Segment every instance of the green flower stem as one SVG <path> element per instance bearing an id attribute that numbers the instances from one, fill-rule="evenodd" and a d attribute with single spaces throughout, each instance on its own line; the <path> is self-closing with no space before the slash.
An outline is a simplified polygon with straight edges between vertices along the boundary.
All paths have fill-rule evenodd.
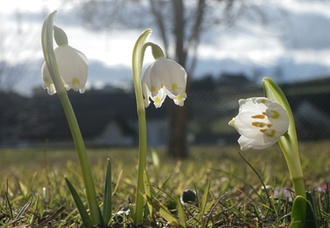
<path id="1" fill-rule="evenodd" d="M 139 155 L 137 184 L 136 197 L 136 203 L 135 207 L 134 220 L 135 224 L 142 224 L 143 213 L 144 197 L 143 198 L 144 190 L 144 172 L 146 169 L 147 143 L 147 136 L 146 117 L 143 96 L 142 90 L 141 77 L 144 54 L 146 48 L 145 41 L 151 32 L 151 29 L 146 29 L 139 37 L 136 42 L 133 50 L 132 59 L 133 82 L 134 86 L 137 106 L 137 110 L 139 130 Z"/>
<path id="2" fill-rule="evenodd" d="M 98 205 L 92 174 L 88 160 L 85 146 L 84 142 L 78 123 L 69 99 L 67 93 L 57 93 L 60 100 L 65 113 L 73 139 L 74 143 L 77 153 L 82 173 L 84 183 L 86 191 L 86 194 L 91 215 L 93 221 L 95 225 L 99 225 L 103 223 L 102 220 L 100 209 Z"/>
<path id="3" fill-rule="evenodd" d="M 295 126 L 294 117 L 290 106 L 283 92 L 278 85 L 269 78 L 263 78 L 263 86 L 265 93 L 266 97 L 281 105 L 286 111 L 288 115 L 289 119 L 289 128 L 287 133 L 283 136 L 279 138 L 278 142 L 285 158 L 293 185 L 294 190 L 296 195 L 302 196 L 306 199 L 306 193 L 303 178 L 303 173 L 301 165 L 299 152 L 298 141 Z"/>
<path id="4" fill-rule="evenodd" d="M 300 195 L 301 196 L 305 198 L 306 200 L 306 194 L 304 182 L 304 178 L 302 177 L 300 178 L 292 178 L 293 186 L 293 187 L 295 191 L 296 196 Z"/>
<path id="5" fill-rule="evenodd" d="M 165 55 L 162 49 L 156 44 L 151 42 L 146 42 L 148 43 L 145 43 L 143 48 L 143 52 L 145 52 L 145 50 L 149 45 L 152 49 L 152 54 L 155 60 L 156 59 L 157 59 L 161 57 L 165 57 Z"/>
<path id="6" fill-rule="evenodd" d="M 55 10 L 53 13 L 49 14 L 44 23 L 42 30 L 42 46 L 45 59 L 48 68 L 53 81 L 60 101 L 63 107 L 71 132 L 81 168 L 84 182 L 86 190 L 86 194 L 91 215 L 92 220 L 95 225 L 102 224 L 102 219 L 99 206 L 98 206 L 94 184 L 90 168 L 87 157 L 86 150 L 83 138 L 75 115 L 66 91 L 63 85 L 59 72 L 53 48 L 53 18 L 56 12 Z"/>

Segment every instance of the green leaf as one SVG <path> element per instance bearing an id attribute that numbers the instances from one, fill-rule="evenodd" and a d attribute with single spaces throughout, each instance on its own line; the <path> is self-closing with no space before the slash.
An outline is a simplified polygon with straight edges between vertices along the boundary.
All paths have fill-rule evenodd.
<path id="1" fill-rule="evenodd" d="M 147 146 L 147 132 L 145 111 L 144 104 L 141 79 L 143 61 L 145 48 L 144 47 L 145 42 L 152 30 L 147 28 L 138 38 L 135 44 L 133 49 L 132 60 L 132 65 L 133 81 L 136 99 L 138 117 L 139 133 L 139 155 L 138 170 L 137 187 L 136 185 L 135 213 L 134 220 L 135 224 L 141 224 L 142 222 L 143 215 L 144 199 L 142 194 L 144 194 L 144 183 L 143 179 L 146 168 Z"/>
<path id="2" fill-rule="evenodd" d="M 289 102 L 287 100 L 285 95 L 278 85 L 269 78 L 267 78 L 267 77 L 263 79 L 263 86 L 266 97 L 281 105 L 286 111 L 288 115 L 289 119 L 289 123 L 288 136 L 290 137 L 281 137 L 280 140 L 286 147 L 291 148 L 291 146 L 293 150 L 298 151 L 298 144 L 295 125 L 294 118 Z"/>
<path id="3" fill-rule="evenodd" d="M 111 162 L 109 158 L 107 161 L 107 165 L 105 181 L 104 193 L 103 204 L 103 220 L 104 224 L 108 224 L 112 214 L 112 185 L 111 166 Z"/>
<path id="4" fill-rule="evenodd" d="M 9 217 L 12 221 L 13 217 L 14 219 L 12 207 L 8 194 L 8 193 L 7 191 L 4 191 L 5 199 L 5 201 L 7 205 L 9 212 L 8 210 L 9 216 Z"/>
<path id="5" fill-rule="evenodd" d="M 297 196 L 294 201 L 293 203 L 292 214 L 292 223 L 290 224 L 290 228 L 317 228 L 318 226 L 314 217 L 314 214 L 310 202 L 305 199 L 305 198 L 301 196 Z"/>
<path id="6" fill-rule="evenodd" d="M 144 175 L 144 184 L 145 194 L 149 197 L 151 197 L 151 188 L 149 178 L 147 173 L 145 170 Z M 148 202 L 147 202 L 150 215 L 151 214 L 153 214 L 152 205 Z"/>
<path id="7" fill-rule="evenodd" d="M 142 95 L 141 76 L 143 63 L 145 48 L 145 43 L 149 35 L 151 34 L 152 30 L 150 29 L 145 29 L 138 38 L 133 49 L 132 60 L 133 81 L 137 103 L 137 107 L 144 108 L 143 98 Z"/>
<path id="8" fill-rule="evenodd" d="M 263 86 L 266 97 L 275 102 L 281 105 L 286 111 L 288 115 L 289 123 L 288 132 L 279 138 L 278 142 L 285 158 L 290 173 L 290 177 L 293 182 L 295 193 L 296 195 L 300 195 L 306 197 L 306 193 L 305 188 L 303 181 L 303 173 L 300 161 L 300 157 L 299 152 L 297 135 L 296 133 L 294 117 L 290 106 L 283 92 L 278 85 L 269 78 L 263 78 Z"/>
<path id="9" fill-rule="evenodd" d="M 199 219 L 202 223 L 202 227 L 206 227 L 206 224 L 204 224 L 204 220 L 203 219 L 204 215 L 209 209 L 212 204 L 211 202 L 211 204 L 207 204 L 208 196 L 209 196 L 210 186 L 210 180 L 208 180 L 206 187 L 205 187 L 203 195 L 202 200 L 200 207 L 200 210 Z"/>
<path id="10" fill-rule="evenodd" d="M 206 187 L 205 187 L 202 199 L 200 211 L 200 215 L 201 219 L 204 214 L 206 210 L 206 206 L 209 193 L 210 187 L 210 180 L 208 180 Z"/>
<path id="11" fill-rule="evenodd" d="M 176 201 L 178 213 L 179 218 L 179 222 L 182 227 L 185 228 L 187 227 L 186 220 L 186 218 L 185 213 L 179 198 L 177 198 Z"/>
<path id="12" fill-rule="evenodd" d="M 152 196 L 150 197 L 147 195 L 145 195 L 146 198 L 148 202 L 152 205 L 153 209 L 159 213 L 166 221 L 170 223 L 170 224 L 175 226 L 179 224 L 178 220 L 173 216 L 163 204 L 153 197 Z"/>
<path id="13" fill-rule="evenodd" d="M 54 51 L 53 46 L 53 40 L 54 30 L 53 32 L 54 24 L 54 17 L 57 12 L 58 11 L 53 11 L 53 12 L 49 14 L 46 18 L 42 27 L 41 38 L 42 47 L 44 58 L 44 60 L 46 64 L 57 91 L 57 93 L 66 93 L 63 83 L 61 80 L 60 74 L 58 69 Z"/>
<path id="14" fill-rule="evenodd" d="M 88 228 L 93 227 L 93 225 L 90 216 L 89 216 L 85 207 L 82 202 L 82 201 L 79 196 L 75 189 L 71 183 L 66 177 L 65 179 L 66 183 L 69 189 L 74 200 L 81 217 L 83 222 L 84 226 Z"/>

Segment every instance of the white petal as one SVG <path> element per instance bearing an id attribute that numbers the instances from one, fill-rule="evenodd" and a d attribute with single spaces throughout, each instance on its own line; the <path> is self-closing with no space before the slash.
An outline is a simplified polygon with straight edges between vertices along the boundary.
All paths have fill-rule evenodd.
<path id="1" fill-rule="evenodd" d="M 47 67 L 45 61 L 44 61 L 41 68 L 41 74 L 43 79 L 42 88 L 47 89 L 47 93 L 50 95 L 54 95 L 56 92 L 56 90 L 52 80 L 51 76 Z"/>
<path id="2" fill-rule="evenodd" d="M 156 96 L 158 92 L 161 88 L 162 87 L 162 83 L 154 67 L 155 62 L 147 68 L 142 79 L 142 83 L 146 85 L 153 96 Z"/>
<path id="3" fill-rule="evenodd" d="M 284 133 L 288 130 L 289 120 L 289 118 L 286 111 L 285 111 L 283 107 L 276 103 L 270 106 L 270 107 L 266 112 L 269 117 L 269 119 L 273 125 L 274 129 L 283 134 Z M 276 118 L 274 118 L 272 117 L 274 112 L 276 113 Z"/>
<path id="4" fill-rule="evenodd" d="M 50 95 L 54 95 L 56 92 L 56 91 L 55 87 L 53 83 L 51 83 L 47 89 L 48 94 Z"/>
<path id="5" fill-rule="evenodd" d="M 240 134 L 250 138 L 259 137 L 257 136 L 264 134 L 259 130 L 262 128 L 258 128 L 252 125 L 252 121 L 256 121 L 251 118 L 251 115 L 255 115 L 255 113 L 247 112 L 241 112 L 243 113 L 239 113 L 239 114 L 235 119 L 234 124 L 235 122 L 235 128 Z"/>
<path id="6" fill-rule="evenodd" d="M 249 98 L 247 99 L 243 99 L 239 100 L 239 112 L 244 111 L 250 111 L 258 114 L 266 111 L 267 107 L 265 104 L 259 102 L 267 98 L 261 99 L 253 98 Z"/>
<path id="7" fill-rule="evenodd" d="M 240 148 L 243 152 L 244 151 L 251 149 L 259 150 L 264 149 L 276 143 L 277 141 L 278 140 L 272 141 L 267 141 L 267 143 L 262 140 L 259 137 L 258 139 L 252 138 L 248 138 L 244 136 L 241 136 L 238 141 L 239 145 L 240 143 Z"/>
<path id="8" fill-rule="evenodd" d="M 73 89 L 77 91 L 81 88 L 85 87 L 87 81 L 88 67 L 87 59 L 84 54 L 77 50 L 67 45 L 63 46 L 55 48 L 55 54 L 59 70 L 61 77 L 65 84 L 66 89 Z"/>
<path id="9" fill-rule="evenodd" d="M 180 93 L 179 95 L 174 98 L 173 99 L 174 103 L 177 105 L 182 107 L 184 105 L 184 101 L 185 99 L 183 95 L 182 97 Z"/>
<path id="10" fill-rule="evenodd" d="M 175 96 L 179 95 L 180 94 L 185 91 L 186 86 L 187 76 L 185 69 L 180 65 L 174 61 L 167 59 L 163 58 L 159 58 L 156 62 L 155 65 L 155 69 L 157 66 L 157 72 L 161 72 L 162 74 L 161 79 L 162 77 L 162 82 L 166 89 Z"/>
<path id="11" fill-rule="evenodd" d="M 86 87 L 85 86 L 79 89 L 79 91 L 80 93 L 84 93 L 86 91 Z"/>
<path id="12" fill-rule="evenodd" d="M 164 89 L 160 89 L 157 94 L 156 96 L 151 96 L 151 98 L 154 102 L 154 106 L 157 108 L 161 107 L 161 106 L 163 103 L 166 97 L 166 91 L 165 93 Z"/>
<path id="13" fill-rule="evenodd" d="M 146 84 L 143 83 L 142 86 L 142 90 L 143 94 L 144 104 L 145 108 L 149 106 L 150 102 L 150 98 L 151 94 Z"/>

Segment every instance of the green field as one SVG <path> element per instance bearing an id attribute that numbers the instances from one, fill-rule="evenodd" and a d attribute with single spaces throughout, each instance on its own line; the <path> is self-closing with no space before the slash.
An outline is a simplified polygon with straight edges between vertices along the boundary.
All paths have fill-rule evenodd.
<path id="1" fill-rule="evenodd" d="M 273 189 L 285 187 L 290 188 L 291 184 L 286 164 L 280 150 L 277 145 L 262 151 L 247 151 L 242 154 L 258 173 L 263 181 L 240 156 L 238 145 L 231 146 L 207 147 L 190 147 L 190 158 L 185 160 L 174 160 L 170 158 L 160 149 L 156 151 L 160 163 L 149 154 L 147 169 L 154 195 L 176 217 L 180 217 L 175 202 L 185 189 L 194 189 L 197 193 L 197 204 L 184 204 L 185 219 L 188 227 L 286 227 L 290 222 L 291 202 L 285 199 L 277 199 L 273 197 Z M 0 223 L 1 227 L 13 227 L 23 225 L 30 227 L 79 227 L 82 223 L 64 179 L 65 175 L 69 179 L 83 197 L 83 183 L 80 170 L 75 151 L 68 149 L 31 148 L 27 149 L 0 149 Z M 99 195 L 101 204 L 106 162 L 107 158 L 111 158 L 113 185 L 113 215 L 122 210 L 128 210 L 130 202 L 134 202 L 137 170 L 138 149 L 109 148 L 107 149 L 89 149 L 88 154 L 96 186 L 96 190 Z M 306 188 L 311 191 L 318 204 L 319 212 L 318 221 L 321 227 L 330 227 L 330 219 L 329 190 L 324 195 L 315 190 L 330 180 L 329 170 L 330 166 L 330 141 L 304 143 L 300 144 L 302 166 L 304 171 Z M 167 223 L 161 215 L 157 213 L 146 220 L 146 226 L 164 227 Z M 131 227 L 129 219 L 115 217 L 112 226 L 125 227 Z M 202 209 L 201 202 L 208 183 L 210 183 L 206 206 Z M 271 186 L 267 191 L 263 190 L 263 185 Z"/>

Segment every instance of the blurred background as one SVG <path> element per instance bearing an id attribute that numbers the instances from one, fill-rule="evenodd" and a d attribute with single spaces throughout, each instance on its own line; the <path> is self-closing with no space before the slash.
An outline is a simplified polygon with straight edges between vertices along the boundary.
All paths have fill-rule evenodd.
<path id="1" fill-rule="evenodd" d="M 69 92 L 70 97 L 88 147 L 124 146 L 131 147 L 138 144 L 136 108 L 134 93 L 132 89 L 131 60 L 132 49 L 139 34 L 146 28 L 152 28 L 153 32 L 149 40 L 156 43 L 163 48 L 169 58 L 175 59 L 187 69 L 189 80 L 187 91 L 188 97 L 184 108 L 174 107 L 171 100 L 165 101 L 164 108 L 156 109 L 150 106 L 147 110 L 148 136 L 149 147 L 166 147 L 170 155 L 178 157 L 188 157 L 190 145 L 225 145 L 236 143 L 239 135 L 226 123 L 238 113 L 238 99 L 264 95 L 260 84 L 263 77 L 268 76 L 278 83 L 287 95 L 295 116 L 299 140 L 324 140 L 330 138 L 330 1 L 324 0 L 111 0 L 70 0 L 62 1 L 40 0 L 29 1 L 21 0 L 14 0 L 7 2 L 1 1 L 0 18 L 0 147 L 50 146 L 72 146 L 70 133 L 60 104 L 56 96 L 50 96 L 41 87 L 40 67 L 43 60 L 40 38 L 41 29 L 45 16 L 57 9 L 55 24 L 63 29 L 67 33 L 70 45 L 85 53 L 89 60 L 89 70 L 88 89 L 83 95 Z M 153 61 L 150 50 L 146 51 L 145 66 Z"/>

